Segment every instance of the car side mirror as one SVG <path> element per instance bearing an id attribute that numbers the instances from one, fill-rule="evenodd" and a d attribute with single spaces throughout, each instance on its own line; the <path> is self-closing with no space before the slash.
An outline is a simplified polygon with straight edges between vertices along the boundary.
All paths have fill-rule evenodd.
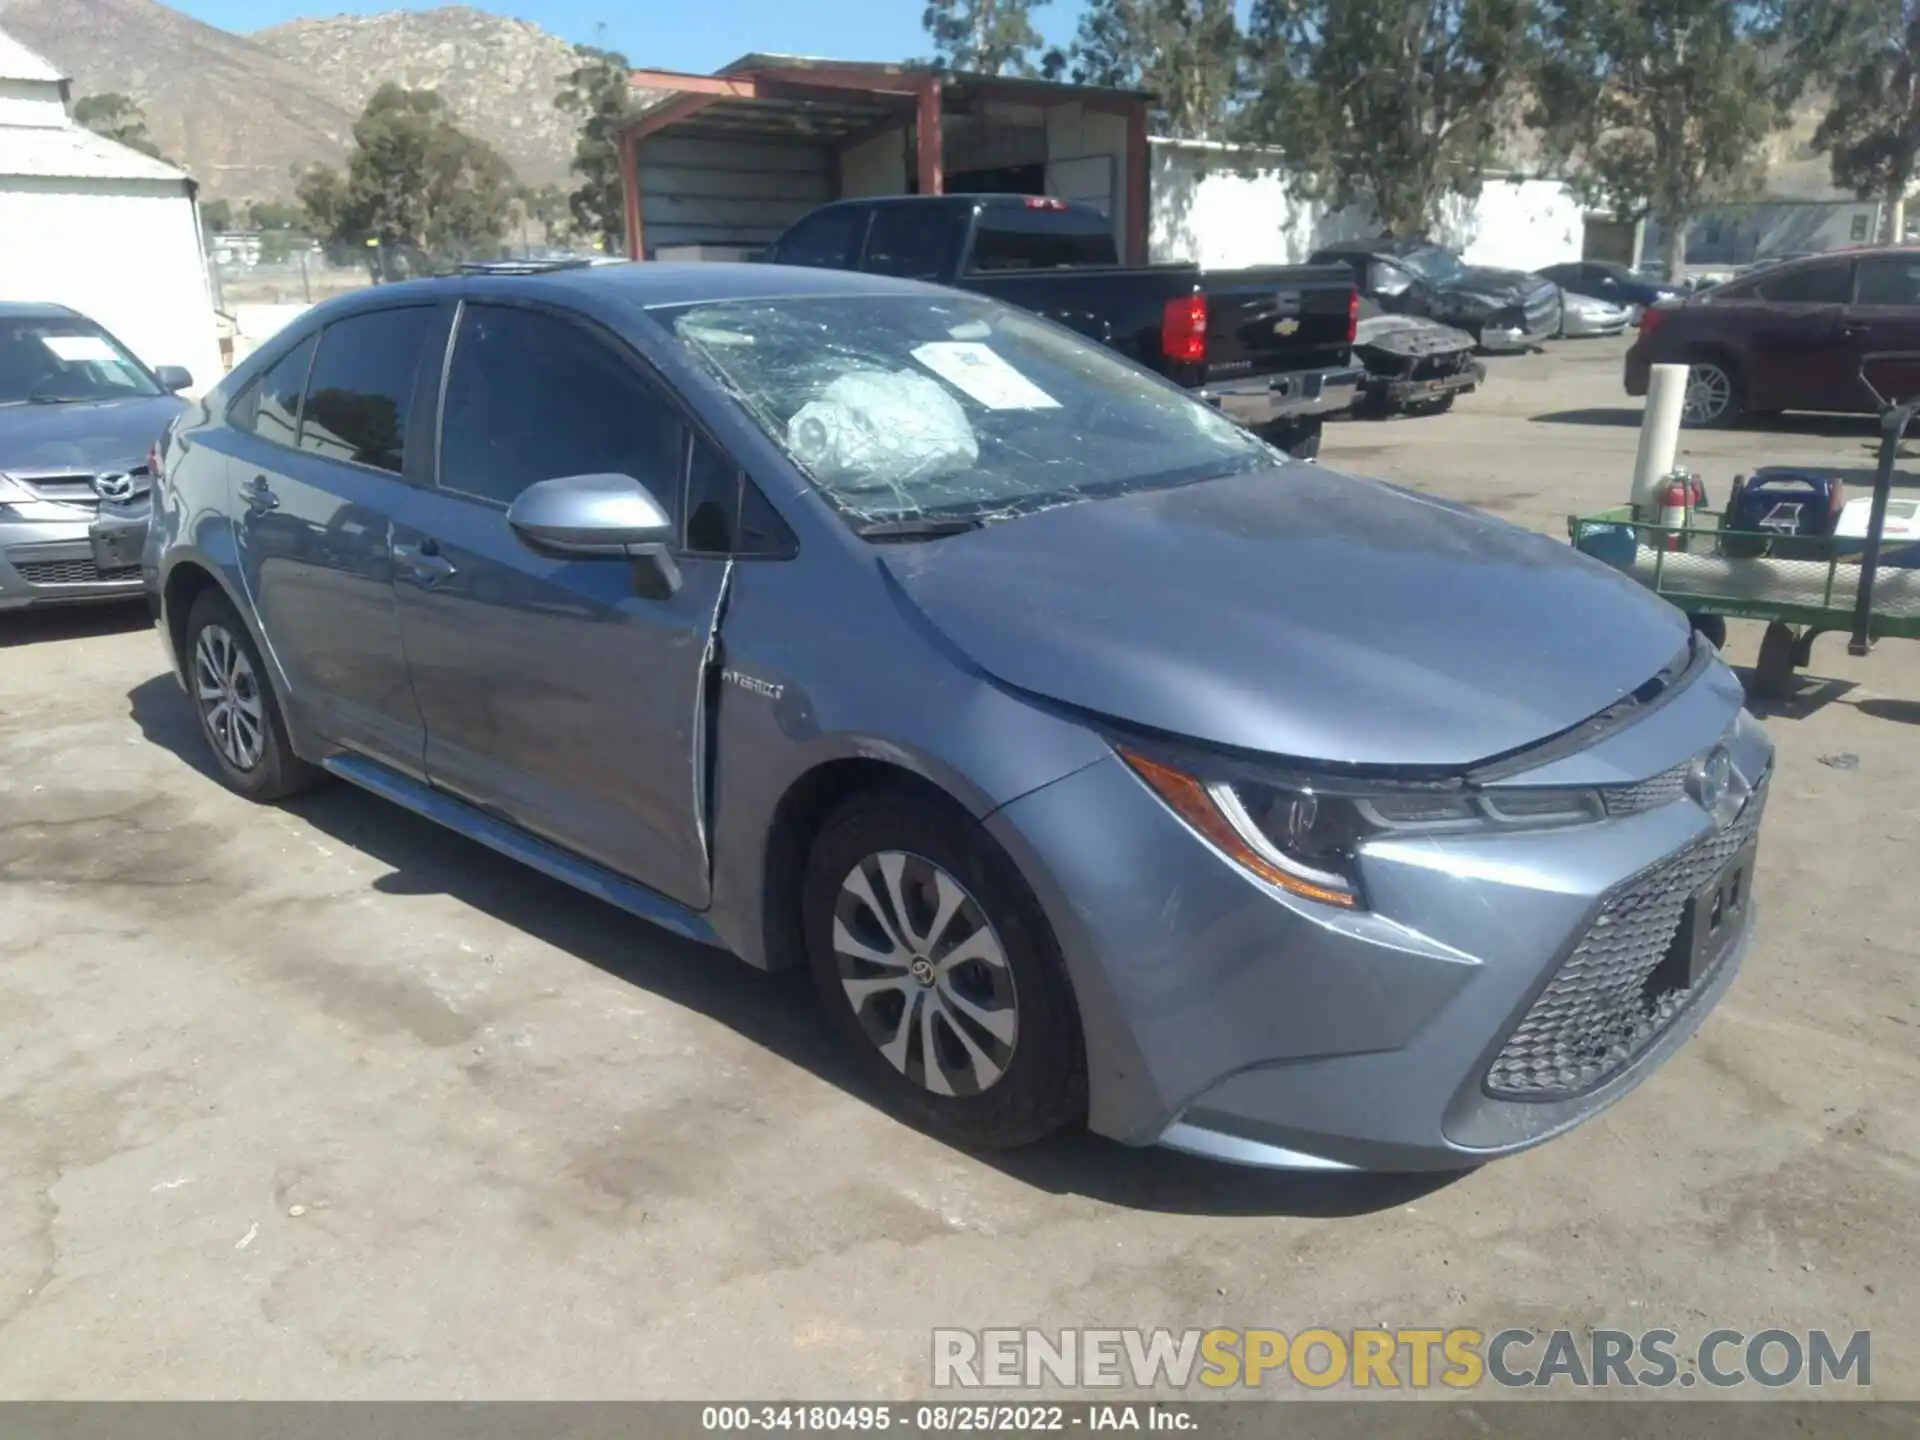
<path id="1" fill-rule="evenodd" d="M 194 382 L 191 373 L 186 368 L 175 365 L 165 365 L 155 368 L 154 378 L 167 393 L 177 393 L 192 387 Z"/>
<path id="2" fill-rule="evenodd" d="M 508 508 L 507 523 L 535 553 L 557 558 L 622 558 L 636 561 L 636 576 L 650 572 L 669 595 L 679 588 L 680 574 L 670 551 L 677 534 L 670 516 L 641 481 L 623 474 L 587 474 L 554 478 L 535 483 L 522 492 Z"/>

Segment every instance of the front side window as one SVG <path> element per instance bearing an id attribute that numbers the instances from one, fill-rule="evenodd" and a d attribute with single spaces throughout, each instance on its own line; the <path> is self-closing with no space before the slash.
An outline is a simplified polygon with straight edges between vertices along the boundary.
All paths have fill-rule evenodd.
<path id="1" fill-rule="evenodd" d="M 652 311 L 723 384 L 817 487 L 856 527 L 927 518 L 987 519 L 1140 489 L 1168 487 L 1278 463 L 1277 453 L 1215 410 L 1118 359 L 1102 347 L 983 297 L 940 294 L 812 297 L 704 303 Z"/>
<path id="2" fill-rule="evenodd" d="M 156 396 L 164 393 L 145 367 L 103 329 L 77 316 L 0 319 L 0 405 L 80 403 Z"/>
<path id="3" fill-rule="evenodd" d="M 505 506 L 535 482 L 572 475 L 621 474 L 641 481 L 669 515 L 676 515 L 685 429 L 676 411 L 624 356 L 580 326 L 552 314 L 501 305 L 469 304 L 463 309 L 455 340 L 443 407 L 439 487 Z"/>
<path id="4" fill-rule="evenodd" d="M 359 314 L 334 322 L 322 332 L 308 379 L 300 427 L 299 448 L 328 457 L 398 474 L 404 471 L 406 441 L 417 378 L 436 328 L 433 306 L 412 306 Z"/>

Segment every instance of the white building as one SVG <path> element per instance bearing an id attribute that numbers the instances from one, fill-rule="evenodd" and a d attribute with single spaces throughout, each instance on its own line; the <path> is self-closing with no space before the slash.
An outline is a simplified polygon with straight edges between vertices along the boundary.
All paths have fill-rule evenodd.
<path id="1" fill-rule="evenodd" d="M 50 63 L 0 30 L 0 300 L 51 302 L 71 306 L 107 328 L 149 365 L 176 364 L 193 371 L 197 391 L 213 384 L 223 374 L 216 322 L 202 246 L 194 182 L 184 171 L 88 131 L 72 122 L 68 83 Z"/>
<path id="2" fill-rule="evenodd" d="M 1155 262 L 1184 261 L 1225 268 L 1302 262 L 1317 249 L 1340 240 L 1369 237 L 1380 232 L 1375 217 L 1363 210 L 1331 210 L 1323 203 L 1302 198 L 1277 154 L 1244 147 L 1156 137 L 1151 140 L 1150 256 Z M 1545 179 L 1488 177 L 1475 199 L 1451 198 L 1445 206 L 1446 219 L 1433 238 L 1458 251 L 1469 264 L 1525 270 L 1581 259 L 1586 216 L 1565 184 Z"/>

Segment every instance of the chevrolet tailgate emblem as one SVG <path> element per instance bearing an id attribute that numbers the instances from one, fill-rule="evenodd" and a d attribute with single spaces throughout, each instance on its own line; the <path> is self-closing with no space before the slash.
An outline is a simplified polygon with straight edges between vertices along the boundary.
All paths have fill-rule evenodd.
<path id="1" fill-rule="evenodd" d="M 1283 337 L 1290 336 L 1297 332 L 1301 326 L 1299 320 L 1290 316 L 1277 321 L 1273 327 L 1275 333 Z"/>

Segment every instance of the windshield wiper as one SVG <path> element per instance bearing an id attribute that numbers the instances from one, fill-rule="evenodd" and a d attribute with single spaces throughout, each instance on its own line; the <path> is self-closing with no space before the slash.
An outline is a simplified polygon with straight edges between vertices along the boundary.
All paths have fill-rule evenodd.
<path id="1" fill-rule="evenodd" d="M 863 538 L 878 540 L 913 540 L 941 538 L 982 528 L 984 522 L 976 517 L 923 517 L 871 522 L 855 527 L 855 533 Z"/>

